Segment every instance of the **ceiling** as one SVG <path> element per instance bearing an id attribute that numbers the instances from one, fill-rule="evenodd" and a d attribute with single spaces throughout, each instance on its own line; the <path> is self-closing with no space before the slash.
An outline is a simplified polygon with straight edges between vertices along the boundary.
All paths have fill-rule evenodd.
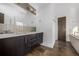
<path id="1" fill-rule="evenodd" d="M 31 3 L 33 6 L 38 7 L 36 6 L 40 7 L 44 7 L 52 4 L 53 5 L 56 7 L 59 6 L 70 7 L 74 7 L 79 8 L 79 3 Z"/>

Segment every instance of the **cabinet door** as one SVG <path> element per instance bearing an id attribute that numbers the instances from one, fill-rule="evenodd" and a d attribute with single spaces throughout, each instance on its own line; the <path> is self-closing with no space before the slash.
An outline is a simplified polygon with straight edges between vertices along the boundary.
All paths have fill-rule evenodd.
<path id="1" fill-rule="evenodd" d="M 13 56 L 20 55 L 24 55 L 25 48 L 24 41 L 24 37 L 14 37 L 12 38 L 8 38 L 0 40 L 2 41 L 3 51 L 4 55 L 9 55 Z"/>
<path id="2" fill-rule="evenodd" d="M 38 41 L 36 42 L 39 44 L 43 42 L 43 33 L 37 33 L 37 37 L 36 35 Z"/>
<path id="3" fill-rule="evenodd" d="M 16 43 L 17 47 L 16 45 L 17 49 L 16 48 L 17 51 L 17 55 L 22 55 L 20 56 L 25 55 L 26 51 L 25 53 L 25 40 L 23 39 L 26 39 L 22 36 L 23 37 L 19 37 L 17 41 L 17 45 Z"/>
<path id="4" fill-rule="evenodd" d="M 4 54 L 4 50 L 3 52 L 4 49 L 2 40 L 0 40 L 0 56 L 3 56 Z"/>
<path id="5" fill-rule="evenodd" d="M 26 53 L 30 51 L 31 49 L 31 45 L 29 40 L 29 36 L 27 34 L 25 37 L 25 49 Z"/>

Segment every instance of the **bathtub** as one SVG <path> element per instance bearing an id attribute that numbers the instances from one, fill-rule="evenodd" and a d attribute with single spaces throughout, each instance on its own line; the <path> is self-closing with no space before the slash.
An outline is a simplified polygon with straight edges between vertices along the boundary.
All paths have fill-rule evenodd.
<path id="1" fill-rule="evenodd" d="M 79 36 L 77 36 L 70 34 L 69 37 L 71 43 L 73 47 L 79 55 Z"/>

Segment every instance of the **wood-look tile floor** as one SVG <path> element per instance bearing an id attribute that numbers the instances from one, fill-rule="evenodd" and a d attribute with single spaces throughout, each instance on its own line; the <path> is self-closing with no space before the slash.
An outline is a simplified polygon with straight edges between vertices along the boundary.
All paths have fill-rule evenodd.
<path id="1" fill-rule="evenodd" d="M 39 46 L 35 48 L 26 55 L 28 56 L 78 56 L 78 55 L 75 50 L 74 50 L 69 42 L 66 42 L 56 41 L 54 48 L 50 48 L 42 46 Z"/>

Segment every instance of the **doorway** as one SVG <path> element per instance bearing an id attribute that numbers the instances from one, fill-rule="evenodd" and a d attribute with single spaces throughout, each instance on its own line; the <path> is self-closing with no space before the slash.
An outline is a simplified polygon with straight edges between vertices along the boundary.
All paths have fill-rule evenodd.
<path id="1" fill-rule="evenodd" d="M 61 41 L 66 42 L 66 17 L 59 17 L 58 20 L 58 41 Z"/>

